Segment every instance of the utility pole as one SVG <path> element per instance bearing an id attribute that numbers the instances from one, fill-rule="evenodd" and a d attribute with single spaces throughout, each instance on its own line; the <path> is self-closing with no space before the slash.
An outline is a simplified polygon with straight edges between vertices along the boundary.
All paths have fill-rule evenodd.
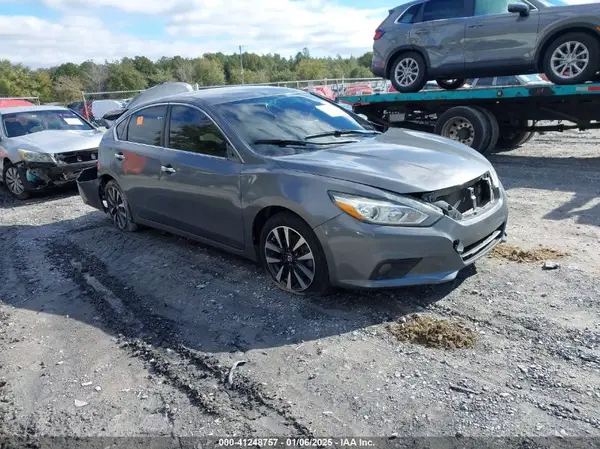
<path id="1" fill-rule="evenodd" d="M 240 60 L 241 78 L 242 84 L 244 84 L 244 73 L 243 64 L 242 49 L 242 45 L 240 45 L 239 48 Z"/>

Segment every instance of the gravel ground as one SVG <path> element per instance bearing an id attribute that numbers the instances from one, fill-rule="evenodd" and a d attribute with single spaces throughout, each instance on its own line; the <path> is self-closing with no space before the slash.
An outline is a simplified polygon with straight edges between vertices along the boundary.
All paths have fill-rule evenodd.
<path id="1" fill-rule="evenodd" d="M 542 270 L 542 263 L 517 263 L 489 256 L 454 282 L 441 286 L 377 292 L 340 292 L 327 299 L 298 299 L 273 288 L 255 264 L 153 229 L 127 235 L 114 230 L 104 215 L 82 204 L 75 189 L 60 191 L 22 203 L 11 200 L 3 190 L 0 197 L 0 433 L 26 435 L 126 436 L 149 435 L 178 436 L 290 436 L 403 436 L 450 435 L 483 436 L 600 436 L 600 297 L 600 155 L 596 132 L 545 133 L 520 149 L 491 157 L 510 196 L 509 242 L 525 250 L 544 246 L 567 254 L 553 270 Z M 463 323 L 479 335 L 474 348 L 454 350 L 432 349 L 395 340 L 386 326 L 414 313 Z"/>

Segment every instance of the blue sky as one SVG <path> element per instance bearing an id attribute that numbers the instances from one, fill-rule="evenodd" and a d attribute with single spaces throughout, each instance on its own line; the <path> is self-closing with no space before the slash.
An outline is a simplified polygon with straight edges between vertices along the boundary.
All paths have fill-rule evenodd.
<path id="1" fill-rule="evenodd" d="M 196 57 L 208 52 L 234 53 L 240 44 L 247 51 L 261 53 L 279 53 L 286 56 L 293 55 L 306 46 L 315 55 L 360 55 L 371 48 L 373 31 L 387 14 L 387 10 L 404 1 L 366 0 L 0 0 L 0 59 L 7 59 L 34 67 L 56 65 L 66 61 L 81 62 L 88 59 L 99 61 L 113 60 L 126 56 L 144 55 L 152 59 L 176 55 Z M 589 0 L 572 0 L 572 2 L 585 3 Z"/>

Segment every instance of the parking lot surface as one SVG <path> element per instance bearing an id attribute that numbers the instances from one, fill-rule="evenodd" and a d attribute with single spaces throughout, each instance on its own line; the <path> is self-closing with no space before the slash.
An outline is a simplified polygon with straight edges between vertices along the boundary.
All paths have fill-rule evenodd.
<path id="1" fill-rule="evenodd" d="M 84 205 L 73 188 L 23 202 L 14 201 L 1 189 L 0 193 L 0 434 L 107 436 L 160 435 L 189 436 L 292 436 L 386 436 L 401 435 L 554 436 L 600 436 L 600 250 L 600 131 L 570 132 L 539 135 L 521 149 L 490 156 L 510 198 L 509 243 L 525 251 L 556 250 L 553 260 L 517 261 L 496 255 L 483 260 L 447 285 L 373 292 L 341 291 L 328 298 L 312 299 L 294 297 L 273 287 L 258 265 L 184 239 L 150 229 L 128 235 L 115 230 L 104 215 Z M 414 313 L 464 324 L 478 336 L 474 347 L 466 349 L 435 349 L 398 341 L 388 330 L 388 324 L 409 319 Z"/>

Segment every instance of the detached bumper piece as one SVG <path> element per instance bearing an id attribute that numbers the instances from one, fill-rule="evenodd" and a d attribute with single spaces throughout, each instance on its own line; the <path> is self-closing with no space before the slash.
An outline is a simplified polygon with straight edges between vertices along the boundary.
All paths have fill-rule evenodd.
<path id="1" fill-rule="evenodd" d="M 105 209 L 100 196 L 98 173 L 97 167 L 93 166 L 82 171 L 77 180 L 77 185 L 80 196 L 84 203 L 99 210 L 104 211 Z"/>

